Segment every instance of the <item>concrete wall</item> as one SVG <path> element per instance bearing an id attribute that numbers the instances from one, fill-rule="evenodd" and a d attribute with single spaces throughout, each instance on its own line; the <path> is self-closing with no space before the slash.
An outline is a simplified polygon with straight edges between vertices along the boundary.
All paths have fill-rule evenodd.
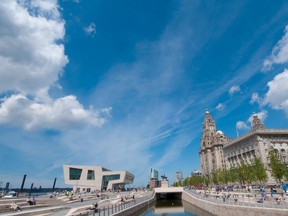
<path id="1" fill-rule="evenodd" d="M 270 216 L 274 215 L 281 216 L 287 216 L 288 214 L 288 209 L 280 209 L 264 208 L 254 207 L 242 206 L 238 206 L 223 204 L 215 203 L 200 199 L 199 199 L 184 191 L 182 194 L 182 199 L 190 203 L 195 206 L 215 215 L 224 216 L 238 215 L 257 216 L 259 215 L 264 216 Z"/>
<path id="2" fill-rule="evenodd" d="M 119 212 L 111 215 L 114 216 L 129 216 L 134 215 L 134 213 L 142 209 L 143 208 L 147 207 L 148 205 L 156 201 L 156 199 L 154 195 L 151 199 L 144 201 L 136 205 Z"/>

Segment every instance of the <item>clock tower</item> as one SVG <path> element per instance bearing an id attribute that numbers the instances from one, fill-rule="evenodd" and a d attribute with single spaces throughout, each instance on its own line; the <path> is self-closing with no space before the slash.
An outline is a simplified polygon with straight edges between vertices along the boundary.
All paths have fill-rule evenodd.
<path id="1" fill-rule="evenodd" d="M 203 121 L 202 128 L 202 137 L 200 143 L 200 158 L 201 168 L 203 175 L 210 175 L 213 170 L 224 168 L 226 167 L 225 162 L 224 155 L 222 150 L 223 146 L 228 140 L 222 131 L 217 130 L 215 121 L 213 119 L 208 110 L 207 110 L 205 114 L 204 123 Z"/>

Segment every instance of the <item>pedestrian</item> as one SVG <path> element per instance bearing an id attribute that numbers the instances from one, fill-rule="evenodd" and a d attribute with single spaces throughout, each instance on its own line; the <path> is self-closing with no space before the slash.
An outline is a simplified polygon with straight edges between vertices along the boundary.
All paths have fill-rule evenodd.
<path id="1" fill-rule="evenodd" d="M 36 200 L 34 196 L 33 195 L 32 201 L 33 205 L 36 205 Z"/>
<path id="2" fill-rule="evenodd" d="M 282 187 L 283 195 L 283 199 L 285 199 L 287 191 L 287 187 L 286 183 L 282 182 Z"/>
<path id="3" fill-rule="evenodd" d="M 10 208 L 14 211 L 21 211 L 21 207 L 15 202 L 12 202 Z"/>

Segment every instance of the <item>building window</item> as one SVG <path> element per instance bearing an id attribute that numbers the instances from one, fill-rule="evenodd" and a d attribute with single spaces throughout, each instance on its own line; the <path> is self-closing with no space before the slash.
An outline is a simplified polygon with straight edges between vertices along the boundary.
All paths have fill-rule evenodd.
<path id="1" fill-rule="evenodd" d="M 120 174 L 116 174 L 114 175 L 104 175 L 102 178 L 102 189 L 106 189 L 108 185 L 109 181 L 113 180 L 117 180 L 120 179 Z"/>
<path id="2" fill-rule="evenodd" d="M 69 170 L 69 179 L 72 180 L 79 180 L 81 176 L 82 170 L 83 169 L 79 169 L 70 167 Z"/>
<path id="3" fill-rule="evenodd" d="M 95 174 L 94 170 L 88 170 L 87 176 L 87 180 L 95 180 Z"/>

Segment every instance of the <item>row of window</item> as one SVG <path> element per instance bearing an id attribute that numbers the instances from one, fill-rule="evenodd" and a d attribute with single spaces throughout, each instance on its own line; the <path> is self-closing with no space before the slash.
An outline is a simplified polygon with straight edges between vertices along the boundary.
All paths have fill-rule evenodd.
<path id="1" fill-rule="evenodd" d="M 69 179 L 72 180 L 80 180 L 80 178 L 82 173 L 82 169 L 81 169 L 70 167 L 69 170 Z M 102 182 L 107 186 L 109 181 L 112 180 L 116 180 L 120 179 L 120 174 L 117 174 L 113 175 L 104 175 L 102 179 Z M 87 180 L 95 180 L 95 171 L 93 170 L 88 170 L 87 175 Z M 126 177 L 133 180 L 133 177 L 127 176 Z"/>
<path id="2" fill-rule="evenodd" d="M 81 175 L 82 173 L 82 169 L 74 168 L 70 167 L 69 170 L 69 179 L 72 180 L 80 180 Z M 87 180 L 95 180 L 95 174 L 94 170 L 88 170 L 87 176 Z"/>

